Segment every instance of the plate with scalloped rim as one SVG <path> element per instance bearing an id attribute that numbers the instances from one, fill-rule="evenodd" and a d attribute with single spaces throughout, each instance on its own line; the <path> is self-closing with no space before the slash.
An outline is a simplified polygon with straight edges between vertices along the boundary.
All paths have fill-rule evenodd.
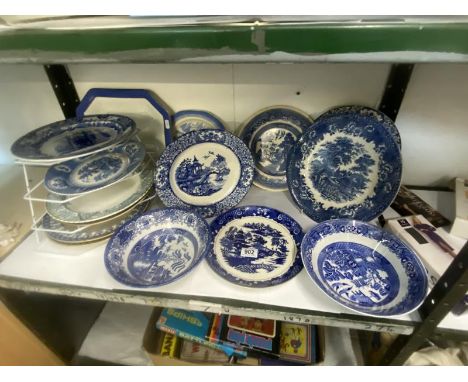
<path id="1" fill-rule="evenodd" d="M 427 271 L 419 258 L 408 246 L 393 234 L 370 224 L 353 220 L 337 219 L 320 223 L 304 235 L 301 247 L 301 256 L 307 272 L 316 285 L 329 297 L 338 303 L 354 311 L 368 315 L 386 317 L 407 314 L 417 309 L 424 300 L 428 286 Z"/>
<path id="2" fill-rule="evenodd" d="M 191 131 L 195 131 L 204 129 L 208 129 L 225 130 L 224 125 L 219 118 L 212 113 L 207 111 L 199 110 L 184 110 L 174 113 L 174 124 L 177 138 Z"/>
<path id="3" fill-rule="evenodd" d="M 253 155 L 255 167 L 254 184 L 259 187 L 273 191 L 282 191 L 287 190 L 286 170 L 287 156 L 288 153 L 304 130 L 312 124 L 312 119 L 305 113 L 297 109 L 286 106 L 273 106 L 259 111 L 253 116 L 249 118 L 242 128 L 240 133 L 240 137 L 249 148 Z"/>
<path id="4" fill-rule="evenodd" d="M 102 151 L 131 137 L 136 131 L 136 126 L 134 121 L 126 116 L 105 114 L 89 115 L 82 118 L 72 118 L 52 123 L 36 129 L 24 135 L 14 142 L 11 148 L 11 152 L 16 158 L 28 162 L 42 162 L 47 163 L 72 159 Z"/>
<path id="5" fill-rule="evenodd" d="M 68 197 L 51 193 L 47 195 L 49 200 L 46 204 L 46 209 L 49 215 L 56 220 L 63 223 L 76 224 L 90 223 L 109 218 L 127 209 L 138 202 L 149 192 L 153 185 L 154 167 L 150 161 L 145 161 L 141 166 L 141 170 L 137 169 L 134 174 L 119 182 L 109 187 L 89 193 L 72 200 L 65 202 L 59 202 L 67 199 Z"/>
<path id="6" fill-rule="evenodd" d="M 226 131 L 212 130 L 198 130 L 183 135 L 167 147 L 156 164 L 155 179 L 155 189 L 162 202 L 169 207 L 189 208 L 199 213 L 205 218 L 217 215 L 237 205 L 243 198 L 251 187 L 253 176 L 253 161 L 251 153 L 245 144 L 237 137 Z"/>
<path id="7" fill-rule="evenodd" d="M 112 237 L 106 246 L 104 258 L 106 268 L 112 277 L 126 285 L 136 287 L 154 287 L 169 284 L 181 278 L 194 269 L 206 255 L 212 246 L 212 238 L 208 223 L 199 215 L 191 211 L 175 208 L 164 208 L 152 210 L 124 224 Z"/>
<path id="8" fill-rule="evenodd" d="M 73 159 L 53 165 L 48 170 L 45 176 L 44 185 L 47 190 L 54 193 L 62 195 L 71 195 L 84 194 L 108 187 L 130 175 L 140 166 L 146 155 L 145 147 L 139 141 L 131 141 L 116 145 L 104 151 L 84 157 Z"/>
<path id="9" fill-rule="evenodd" d="M 399 148 L 392 135 L 371 117 L 354 114 L 343 114 L 316 121 L 301 137 L 288 156 L 287 174 L 288 188 L 295 202 L 303 212 L 316 222 L 339 218 L 346 218 L 366 221 L 370 221 L 379 216 L 392 202 L 396 196 L 400 187 L 402 172 L 402 161 Z"/>
<path id="10" fill-rule="evenodd" d="M 225 279 L 238 285 L 250 287 L 267 287 L 284 283 L 297 275 L 303 267 L 300 255 L 300 246 L 303 236 L 302 228 L 295 220 L 288 215 L 278 210 L 263 206 L 244 206 L 230 210 L 214 219 L 210 226 L 213 237 L 213 249 L 207 257 L 207 262 L 216 273 Z"/>

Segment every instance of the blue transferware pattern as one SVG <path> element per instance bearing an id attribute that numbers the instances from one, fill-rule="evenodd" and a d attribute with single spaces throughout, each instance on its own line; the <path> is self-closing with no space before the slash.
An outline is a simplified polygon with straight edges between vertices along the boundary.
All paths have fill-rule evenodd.
<path id="1" fill-rule="evenodd" d="M 286 164 L 287 154 L 304 130 L 312 124 L 312 120 L 304 113 L 298 110 L 286 107 L 272 107 L 258 113 L 245 124 L 240 134 L 241 139 L 245 142 L 253 154 L 255 162 L 255 169 L 254 184 L 260 187 L 275 191 L 287 190 L 286 171 Z"/>
<path id="2" fill-rule="evenodd" d="M 289 190 L 300 209 L 316 222 L 339 218 L 348 218 L 369 221 L 377 217 L 391 204 L 399 189 L 402 173 L 402 164 L 400 151 L 391 134 L 377 123 L 374 118 L 353 114 L 347 114 L 327 118 L 314 123 L 300 138 L 288 157 L 287 177 Z"/>
<path id="3" fill-rule="evenodd" d="M 373 118 L 383 126 L 393 137 L 395 141 L 401 150 L 401 137 L 397 128 L 395 124 L 387 115 L 382 112 L 369 107 L 356 105 L 350 105 L 348 106 L 342 106 L 333 108 L 322 114 L 314 121 L 320 121 L 325 119 L 331 116 L 336 116 L 344 114 L 358 114 L 363 116 L 367 116 Z"/>
<path id="4" fill-rule="evenodd" d="M 145 148 L 140 142 L 134 141 L 130 141 L 113 147 L 102 152 L 88 156 L 70 160 L 50 167 L 45 176 L 45 186 L 48 191 L 63 195 L 72 195 L 81 194 L 97 190 L 109 186 L 134 172 L 142 162 L 145 156 Z"/>
<path id="5" fill-rule="evenodd" d="M 247 193 L 251 186 L 253 178 L 253 160 L 250 152 L 243 142 L 229 132 L 214 130 L 202 130 L 186 133 L 166 148 L 156 165 L 155 178 L 155 188 L 160 199 L 167 207 L 176 207 L 189 208 L 199 213 L 205 218 L 217 215 L 237 205 Z M 171 183 L 170 174 L 176 158 L 187 150 L 206 143 L 218 144 L 235 157 L 239 171 L 239 177 L 233 187 L 232 191 L 227 192 L 223 198 L 214 202 L 207 201 L 197 205 L 182 200 L 175 192 Z M 186 185 L 186 191 L 180 190 L 195 199 L 200 194 L 203 198 L 215 195 L 210 191 L 223 186 L 228 179 L 227 171 L 232 171 L 231 164 L 227 162 L 221 166 L 221 177 L 217 178 L 220 174 L 212 174 L 206 178 L 204 173 L 195 180 L 192 185 Z M 213 148 L 213 154 L 208 154 L 216 159 L 215 151 Z M 179 166 L 175 172 L 183 173 Z"/>
<path id="6" fill-rule="evenodd" d="M 242 286 L 255 287 L 266 287 L 280 284 L 296 276 L 302 268 L 302 261 L 300 257 L 300 244 L 304 235 L 300 225 L 288 215 L 272 208 L 259 206 L 247 206 L 233 209 L 221 215 L 211 223 L 211 230 L 214 240 L 213 251 L 208 255 L 207 260 L 212 269 L 218 274 L 229 281 Z"/>
<path id="7" fill-rule="evenodd" d="M 428 286 L 427 273 L 423 265 L 415 253 L 394 235 L 368 223 L 344 219 L 337 219 L 324 222 L 311 229 L 304 237 L 301 247 L 302 260 L 309 275 L 319 288 L 335 301 L 346 307 L 364 314 L 379 316 L 390 316 L 406 314 L 416 309 L 424 300 Z"/>
<path id="8" fill-rule="evenodd" d="M 101 115 L 91 115 L 80 118 L 72 118 L 50 124 L 39 128 L 28 133 L 20 138 L 12 145 L 11 150 L 12 154 L 18 158 L 25 161 L 48 161 L 65 160 L 91 154 L 108 148 L 127 139 L 136 132 L 135 122 L 129 118 L 124 116 L 103 114 Z"/>
<path id="9" fill-rule="evenodd" d="M 107 244 L 104 257 L 106 269 L 118 282 L 135 287 L 154 287 L 171 283 L 184 276 L 198 265 L 212 247 L 212 237 L 207 223 L 197 214 L 188 210 L 173 208 L 151 210 L 126 223 L 114 234 Z"/>
<path id="10" fill-rule="evenodd" d="M 174 118 L 174 122 L 176 133 L 176 137 L 180 137 L 180 136 L 189 132 L 194 131 L 205 129 L 210 129 L 225 130 L 223 123 L 213 114 L 209 112 L 200 110 L 183 110 L 175 113 Z"/>

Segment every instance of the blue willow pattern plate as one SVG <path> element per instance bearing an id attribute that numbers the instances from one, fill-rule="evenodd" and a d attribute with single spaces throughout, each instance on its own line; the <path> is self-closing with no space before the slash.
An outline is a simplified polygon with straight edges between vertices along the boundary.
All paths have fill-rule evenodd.
<path id="1" fill-rule="evenodd" d="M 300 138 L 288 157 L 287 177 L 289 190 L 300 209 L 316 222 L 337 218 L 346 218 L 369 221 L 377 217 L 391 204 L 399 189 L 402 175 L 402 163 L 400 151 L 391 134 L 372 118 L 359 115 L 348 114 L 327 118 L 314 123 Z"/>
<path id="2" fill-rule="evenodd" d="M 210 249 L 212 244 L 212 238 L 208 224 L 197 214 L 186 210 L 174 208 L 152 210 L 126 223 L 113 235 L 106 246 L 104 258 L 106 269 L 116 280 L 124 284 L 135 287 L 154 287 L 171 283 L 182 277 L 198 265 Z"/>
<path id="3" fill-rule="evenodd" d="M 174 118 L 174 122 L 176 134 L 176 138 L 191 131 L 195 131 L 205 129 L 210 129 L 225 130 L 223 123 L 213 114 L 209 112 L 200 110 L 183 110 L 175 113 Z"/>
<path id="4" fill-rule="evenodd" d="M 256 206 L 247 206 L 233 209 L 216 218 L 211 224 L 211 230 L 213 237 L 213 249 L 207 258 L 208 263 L 215 272 L 227 280 L 239 285 L 251 287 L 266 287 L 280 284 L 296 276 L 303 267 L 300 255 L 300 246 L 303 236 L 302 228 L 294 219 L 280 211 L 268 207 Z"/>
<path id="5" fill-rule="evenodd" d="M 368 223 L 343 219 L 324 222 L 316 226 L 305 235 L 301 247 L 301 253 L 304 266 L 312 279 L 322 291 L 335 301 L 348 308 L 361 313 L 376 316 L 391 316 L 407 314 L 419 307 L 426 295 L 428 284 L 427 273 L 422 263 L 414 252 L 394 235 Z"/>
<path id="6" fill-rule="evenodd" d="M 253 159 L 247 147 L 240 139 L 225 131 L 213 130 L 202 130 L 186 133 L 166 148 L 156 165 L 155 180 L 155 188 L 160 199 L 167 206 L 189 208 L 199 213 L 204 217 L 210 217 L 221 213 L 237 205 L 247 193 L 251 186 L 253 178 Z"/>
<path id="7" fill-rule="evenodd" d="M 136 129 L 135 122 L 131 119 L 124 116 L 103 114 L 101 115 L 91 115 L 80 118 L 73 118 L 52 123 L 34 130 L 28 133 L 15 141 L 11 148 L 12 154 L 21 160 L 30 161 L 47 161 L 66 160 L 94 153 L 108 148 L 128 138 L 135 133 Z"/>
<path id="8" fill-rule="evenodd" d="M 48 191 L 63 195 L 70 195 L 81 194 L 107 187 L 122 179 L 135 171 L 142 162 L 146 153 L 144 146 L 140 142 L 134 141 L 130 141 L 113 147 L 104 151 L 88 156 L 70 160 L 51 166 L 46 173 L 44 184 Z"/>
<path id="9" fill-rule="evenodd" d="M 262 188 L 274 191 L 282 191 L 287 190 L 286 171 L 286 167 L 287 155 L 303 131 L 312 124 L 312 120 L 304 113 L 298 110 L 288 107 L 272 107 L 257 113 L 246 122 L 240 134 L 240 138 L 244 141 L 251 151 L 254 158 L 255 167 L 254 184 Z"/>

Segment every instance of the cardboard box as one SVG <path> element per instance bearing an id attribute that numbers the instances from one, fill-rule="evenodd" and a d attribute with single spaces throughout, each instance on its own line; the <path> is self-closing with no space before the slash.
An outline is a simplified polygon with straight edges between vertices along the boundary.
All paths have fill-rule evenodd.
<path id="1" fill-rule="evenodd" d="M 455 218 L 452 226 L 450 232 L 450 234 L 457 236 L 464 239 L 468 239 L 468 180 L 457 178 L 455 181 Z"/>

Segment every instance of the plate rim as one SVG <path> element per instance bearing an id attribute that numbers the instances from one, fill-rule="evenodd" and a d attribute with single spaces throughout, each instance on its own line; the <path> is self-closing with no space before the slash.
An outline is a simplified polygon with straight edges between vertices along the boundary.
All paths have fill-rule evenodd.
<path id="1" fill-rule="evenodd" d="M 179 118 L 183 118 L 185 116 L 200 116 L 207 120 L 211 121 L 215 125 L 217 126 L 217 130 L 225 131 L 226 130 L 224 122 L 216 115 L 210 111 L 198 109 L 185 109 L 177 112 L 173 115 L 174 127 L 176 134 L 177 138 L 178 138 L 187 133 L 180 134 L 177 126 L 177 122 Z"/>

